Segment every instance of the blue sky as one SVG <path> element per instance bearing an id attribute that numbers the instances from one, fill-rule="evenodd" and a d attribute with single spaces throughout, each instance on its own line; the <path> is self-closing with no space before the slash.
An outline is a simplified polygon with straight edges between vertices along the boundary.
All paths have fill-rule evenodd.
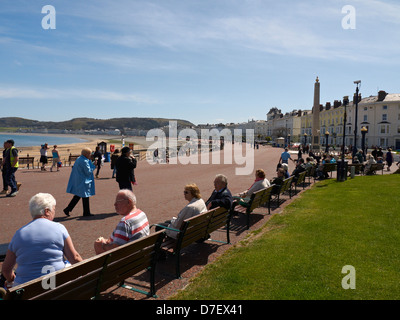
<path id="1" fill-rule="evenodd" d="M 270 107 L 276 107 L 285 112 L 295 109 L 311 109 L 313 102 L 313 87 L 317 75 L 321 83 L 321 103 L 332 102 L 355 92 L 354 80 L 362 80 L 360 93 L 364 96 L 376 95 L 378 90 L 399 94 L 400 46 L 400 2 L 387 0 L 304 0 L 211 0 L 118 0 L 56 0 L 0 0 L 0 117 L 14 116 L 38 120 L 60 121 L 80 117 L 105 119 L 119 117 L 156 117 L 186 119 L 194 123 L 241 122 L 251 119 L 265 120 Z M 56 29 L 42 29 L 42 19 L 47 15 L 41 11 L 45 5 L 52 5 L 56 11 Z M 347 4 L 356 10 L 354 16 L 348 11 L 341 11 Z M 343 28 L 343 21 L 349 24 L 355 21 L 354 29 Z"/>

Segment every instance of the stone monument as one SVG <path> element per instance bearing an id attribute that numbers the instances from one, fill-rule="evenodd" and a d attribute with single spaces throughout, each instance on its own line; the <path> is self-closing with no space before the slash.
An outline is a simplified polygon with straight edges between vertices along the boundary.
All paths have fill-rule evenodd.
<path id="1" fill-rule="evenodd" d="M 313 152 L 319 152 L 320 150 L 320 116 L 319 118 L 320 112 L 320 85 L 318 77 L 317 76 L 316 81 L 314 87 L 314 102 L 312 110 L 312 135 L 311 148 Z"/>

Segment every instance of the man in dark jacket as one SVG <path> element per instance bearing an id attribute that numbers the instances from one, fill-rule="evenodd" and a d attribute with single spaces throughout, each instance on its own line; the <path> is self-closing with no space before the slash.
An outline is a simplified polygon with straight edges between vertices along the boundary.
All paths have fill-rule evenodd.
<path id="1" fill-rule="evenodd" d="M 115 165 L 116 167 L 116 180 L 119 184 L 119 189 L 127 189 L 132 190 L 132 184 L 136 181 L 135 179 L 134 170 L 137 164 L 137 160 L 131 155 L 131 151 L 129 147 L 125 147 L 121 149 L 121 156 L 117 160 Z"/>
<path id="2" fill-rule="evenodd" d="M 223 207 L 229 210 L 231 207 L 233 200 L 232 195 L 228 188 L 227 187 L 227 177 L 221 174 L 220 174 L 215 177 L 214 184 L 215 189 L 208 200 L 206 201 L 206 205 L 208 210 L 218 207 Z"/>

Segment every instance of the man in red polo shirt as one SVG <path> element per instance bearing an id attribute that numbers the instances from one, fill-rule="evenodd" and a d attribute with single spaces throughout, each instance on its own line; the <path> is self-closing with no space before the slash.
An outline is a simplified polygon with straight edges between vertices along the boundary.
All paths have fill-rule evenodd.
<path id="1" fill-rule="evenodd" d="M 100 236 L 94 243 L 94 247 L 96 254 L 98 254 L 112 249 L 150 234 L 149 223 L 146 214 L 136 207 L 136 198 L 132 191 L 127 189 L 118 191 L 114 205 L 117 213 L 122 216 L 123 216 L 108 240 Z"/>

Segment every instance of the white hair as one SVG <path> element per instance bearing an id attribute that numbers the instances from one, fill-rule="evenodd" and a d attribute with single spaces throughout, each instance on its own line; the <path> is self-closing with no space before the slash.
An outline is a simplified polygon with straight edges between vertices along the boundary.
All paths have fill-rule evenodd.
<path id="1" fill-rule="evenodd" d="M 135 195 L 131 190 L 127 189 L 123 189 L 119 191 L 118 194 L 122 194 L 124 195 L 126 199 L 130 200 L 135 206 L 136 204 L 136 197 Z"/>
<path id="2" fill-rule="evenodd" d="M 56 201 L 54 197 L 50 194 L 46 193 L 38 193 L 31 198 L 29 202 L 29 207 L 30 213 L 32 217 L 33 218 L 44 215 L 46 209 L 51 209 L 56 206 Z"/>

